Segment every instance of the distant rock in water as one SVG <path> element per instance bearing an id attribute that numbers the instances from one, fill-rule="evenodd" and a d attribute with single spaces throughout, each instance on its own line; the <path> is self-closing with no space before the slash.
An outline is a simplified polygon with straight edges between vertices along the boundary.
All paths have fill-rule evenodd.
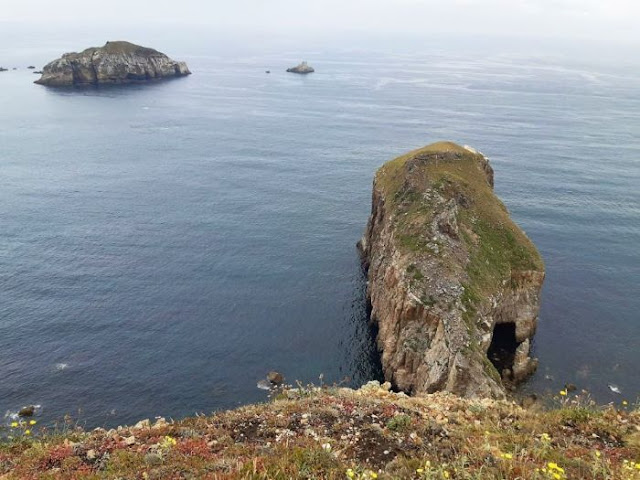
<path id="1" fill-rule="evenodd" d="M 308 65 L 306 61 L 301 62 L 298 66 L 287 69 L 287 72 L 294 73 L 303 74 L 307 74 L 312 73 L 315 71 L 312 67 Z"/>
<path id="2" fill-rule="evenodd" d="M 36 410 L 36 406 L 32 405 L 27 406 L 23 407 L 19 410 L 18 415 L 20 417 L 29 417 L 33 416 Z"/>
<path id="3" fill-rule="evenodd" d="M 29 66 L 26 68 L 34 70 L 36 67 L 34 66 Z"/>
<path id="4" fill-rule="evenodd" d="M 42 77 L 34 82 L 41 85 L 58 87 L 65 86 L 83 86 L 94 85 L 140 83 L 158 79 L 178 77 L 191 74 L 185 62 L 174 61 L 164 54 L 153 49 L 139 46 L 125 41 L 108 42 L 102 47 L 98 48 L 94 47 L 87 49 L 80 53 L 68 53 L 46 65 L 43 69 Z"/>
<path id="5" fill-rule="evenodd" d="M 4 72 L 8 70 L 8 69 L 1 67 L 0 68 L 0 72 Z"/>
<path id="6" fill-rule="evenodd" d="M 536 248 L 522 230 L 512 221 L 506 208 L 493 192 L 493 169 L 485 156 L 469 147 L 464 147 L 448 142 L 441 142 L 409 153 L 389 162 L 379 169 L 374 179 L 372 211 L 365 234 L 359 244 L 368 277 L 367 295 L 371 306 L 371 318 L 378 326 L 377 342 L 386 379 L 406 393 L 429 393 L 442 390 L 469 397 L 479 396 L 504 397 L 506 387 L 522 382 L 536 369 L 537 360 L 530 356 L 531 342 L 536 329 L 542 284 L 545 276 L 543 262 Z"/>
<path id="7" fill-rule="evenodd" d="M 283 383 L 284 379 L 283 375 L 281 373 L 274 371 L 272 371 L 267 374 L 267 379 L 271 384 L 275 385 L 279 385 Z"/>

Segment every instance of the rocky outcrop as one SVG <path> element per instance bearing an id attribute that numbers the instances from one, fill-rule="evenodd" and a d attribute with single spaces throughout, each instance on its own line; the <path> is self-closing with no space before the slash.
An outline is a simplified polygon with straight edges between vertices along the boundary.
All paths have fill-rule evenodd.
<path id="1" fill-rule="evenodd" d="M 315 71 L 312 67 L 308 65 L 306 61 L 302 61 L 298 66 L 287 69 L 287 72 L 301 74 L 307 74 L 312 73 Z"/>
<path id="2" fill-rule="evenodd" d="M 49 86 L 84 86 L 88 85 L 137 83 L 166 78 L 185 76 L 191 73 L 185 63 L 172 60 L 164 54 L 152 49 L 143 47 L 122 41 L 106 42 L 103 47 L 87 49 L 80 53 L 67 53 L 60 58 L 51 62 L 44 67 L 42 77 L 34 83 Z"/>
<path id="3" fill-rule="evenodd" d="M 544 265 L 534 245 L 510 218 L 507 210 L 493 192 L 493 171 L 487 158 L 473 149 L 446 142 L 441 142 L 410 153 L 385 164 L 376 174 L 373 188 L 372 211 L 365 234 L 359 243 L 364 265 L 368 272 L 367 296 L 371 307 L 371 318 L 378 328 L 377 342 L 386 379 L 406 393 L 427 393 L 444 390 L 468 397 L 479 396 L 503 397 L 506 386 L 522 381 L 535 370 L 538 361 L 530 357 L 531 340 L 536 329 L 541 289 L 544 277 Z"/>
<path id="4" fill-rule="evenodd" d="M 30 417 L 34 415 L 36 408 L 33 404 L 28 406 L 23 407 L 19 410 L 18 415 L 20 417 Z"/>
<path id="5" fill-rule="evenodd" d="M 272 371 L 267 374 L 267 379 L 271 384 L 275 385 L 279 385 L 283 383 L 284 379 L 283 375 L 280 373 L 276 371 Z"/>

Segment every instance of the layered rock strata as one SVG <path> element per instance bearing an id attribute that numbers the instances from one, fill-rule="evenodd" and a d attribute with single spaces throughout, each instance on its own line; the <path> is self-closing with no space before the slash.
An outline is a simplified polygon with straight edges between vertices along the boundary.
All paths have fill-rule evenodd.
<path id="1" fill-rule="evenodd" d="M 537 360 L 530 357 L 531 341 L 536 330 L 545 265 L 534 245 L 520 228 L 512 221 L 506 208 L 493 192 L 493 170 L 487 158 L 473 149 L 445 141 L 412 152 L 387 163 L 376 174 L 373 187 L 372 212 L 364 235 L 359 245 L 368 277 L 367 294 L 371 308 L 371 320 L 378 326 L 377 342 L 386 379 L 406 393 L 428 393 L 443 390 L 467 397 L 480 396 L 503 397 L 507 386 L 520 382 L 536 370 Z"/>
<path id="2" fill-rule="evenodd" d="M 140 83 L 159 79 L 185 76 L 191 74 L 185 62 L 174 61 L 164 54 L 152 49 L 121 41 L 105 43 L 104 47 L 87 49 L 80 53 L 68 53 L 46 65 L 43 69 L 42 77 L 34 83 L 49 86 L 83 86 L 90 85 Z"/>

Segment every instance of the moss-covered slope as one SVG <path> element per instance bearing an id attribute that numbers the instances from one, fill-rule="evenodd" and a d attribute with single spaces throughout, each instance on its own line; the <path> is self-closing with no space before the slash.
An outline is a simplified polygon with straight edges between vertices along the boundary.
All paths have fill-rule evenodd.
<path id="1" fill-rule="evenodd" d="M 432 190 L 439 194 L 447 201 L 453 200 L 460 206 L 457 221 L 463 242 L 470 254 L 470 262 L 464 266 L 469 278 L 468 283 L 470 295 L 479 296 L 492 292 L 510 278 L 512 271 L 544 271 L 544 264 L 534 244 L 512 220 L 507 209 L 493 191 L 493 171 L 485 157 L 481 154 L 450 142 L 439 142 L 390 161 L 379 170 L 376 176 L 376 184 L 384 194 L 386 202 L 400 220 L 396 225 L 401 245 L 416 254 L 431 254 L 423 225 L 430 223 L 437 212 L 432 200 L 423 194 Z"/>

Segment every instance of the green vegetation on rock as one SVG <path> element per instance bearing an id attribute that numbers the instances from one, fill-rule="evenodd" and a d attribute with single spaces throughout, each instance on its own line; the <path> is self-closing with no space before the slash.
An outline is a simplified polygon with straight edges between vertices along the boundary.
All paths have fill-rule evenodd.
<path id="1" fill-rule="evenodd" d="M 432 218 L 431 204 L 420 192 L 434 190 L 446 200 L 454 199 L 465 204 L 457 219 L 462 238 L 470 254 L 469 262 L 466 269 L 469 279 L 466 286 L 471 290 L 467 298 L 478 297 L 499 287 L 503 281 L 511 279 L 511 273 L 515 271 L 544 271 L 544 264 L 535 246 L 519 227 L 512 221 L 504 204 L 497 198 L 482 166 L 485 161 L 482 155 L 450 142 L 439 142 L 399 157 L 385 164 L 377 173 L 376 184 L 384 192 L 385 200 L 394 212 L 398 237 L 400 245 L 414 253 L 422 251 L 430 255 L 434 254 L 424 227 Z M 408 169 L 420 170 L 411 172 L 411 177 L 417 183 L 407 184 Z"/>

